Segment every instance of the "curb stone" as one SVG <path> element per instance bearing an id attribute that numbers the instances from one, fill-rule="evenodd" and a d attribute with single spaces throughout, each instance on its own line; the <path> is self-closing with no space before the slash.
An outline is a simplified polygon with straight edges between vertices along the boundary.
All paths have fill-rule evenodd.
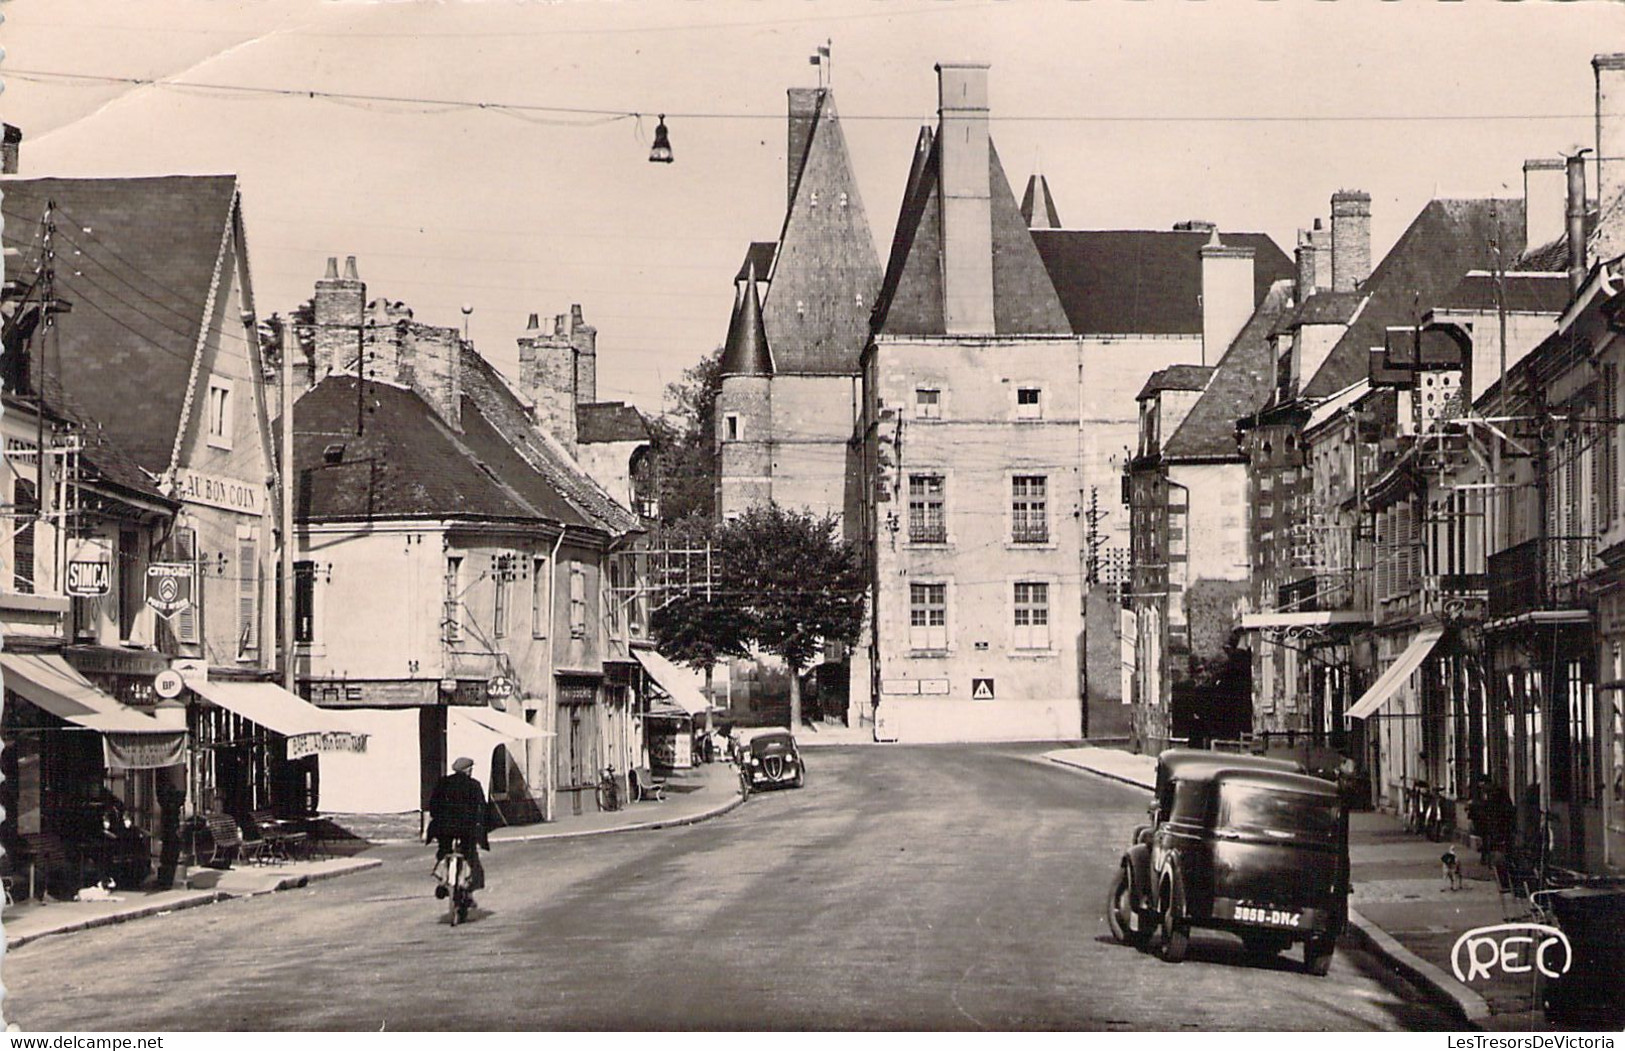
<path id="1" fill-rule="evenodd" d="M 1483 997 L 1455 982 L 1437 966 L 1411 952 L 1388 933 L 1351 907 L 1349 911 L 1349 929 L 1366 948 L 1382 958 L 1416 985 L 1432 993 L 1435 999 L 1454 1012 L 1464 1021 L 1475 1027 L 1489 1018 L 1492 1012 Z"/>
<path id="2" fill-rule="evenodd" d="M 744 802 L 743 797 L 735 793 L 730 800 L 695 814 L 608 828 L 565 832 L 539 833 L 501 838 L 494 842 L 509 843 L 544 841 L 594 837 L 629 832 L 642 831 L 695 824 L 730 812 Z"/>
<path id="3" fill-rule="evenodd" d="M 1129 785 L 1151 792 L 1151 787 L 1134 778 L 1100 770 L 1071 760 L 1053 755 L 1048 755 L 1044 757 L 1056 764 L 1079 770 L 1110 780 Z"/>
<path id="4" fill-rule="evenodd" d="M 222 892 L 200 892 L 196 897 L 159 905 L 155 905 L 74 922 L 66 926 L 36 933 L 9 937 L 5 941 L 5 949 L 9 951 L 46 937 L 77 932 L 216 903 L 230 899 L 232 895 Z"/>

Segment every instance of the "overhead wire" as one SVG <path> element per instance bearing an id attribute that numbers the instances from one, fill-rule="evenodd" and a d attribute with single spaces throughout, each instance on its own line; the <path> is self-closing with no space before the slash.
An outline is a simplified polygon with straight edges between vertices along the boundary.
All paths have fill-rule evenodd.
<path id="1" fill-rule="evenodd" d="M 181 81 L 152 77 L 133 77 L 8 67 L 6 75 L 20 80 L 90 82 L 170 89 L 197 89 L 251 96 L 296 98 L 343 103 L 373 103 L 444 107 L 448 110 L 503 111 L 510 115 L 532 113 L 593 118 L 578 124 L 594 126 L 621 120 L 638 120 L 660 109 L 666 119 L 699 120 L 782 121 L 782 113 L 714 110 L 677 110 L 669 107 L 644 109 L 564 106 L 538 103 L 438 98 L 285 87 Z M 1588 119 L 1592 113 L 1504 113 L 1468 112 L 1461 113 L 1359 114 L 1158 114 L 1000 114 L 1000 122 L 1061 123 L 1235 124 L 1416 123 L 1442 122 L 1451 123 Z M 867 121 L 919 123 L 920 114 L 842 113 L 843 122 Z"/>

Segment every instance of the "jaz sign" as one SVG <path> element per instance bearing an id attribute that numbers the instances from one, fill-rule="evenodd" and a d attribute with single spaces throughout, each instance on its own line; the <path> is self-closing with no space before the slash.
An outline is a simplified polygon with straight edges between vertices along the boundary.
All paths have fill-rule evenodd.
<path id="1" fill-rule="evenodd" d="M 1498 970 L 1507 974 L 1522 974 L 1537 970 L 1547 978 L 1556 978 L 1568 971 L 1573 963 L 1573 950 L 1565 934 L 1557 927 L 1531 922 L 1519 922 L 1482 927 L 1466 932 L 1456 942 L 1451 955 L 1452 970 L 1459 981 L 1469 983 L 1478 978 L 1490 978 Z"/>
<path id="2" fill-rule="evenodd" d="M 186 610 L 193 604 L 194 588 L 194 566 L 189 563 L 153 563 L 147 567 L 145 602 L 166 619 Z"/>

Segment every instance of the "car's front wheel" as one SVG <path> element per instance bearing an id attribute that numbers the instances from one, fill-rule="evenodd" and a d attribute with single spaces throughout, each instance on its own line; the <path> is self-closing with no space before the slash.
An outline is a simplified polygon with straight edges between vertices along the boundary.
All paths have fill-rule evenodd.
<path id="1" fill-rule="evenodd" d="M 1150 932 L 1148 924 L 1135 915 L 1130 869 L 1128 865 L 1122 865 L 1119 869 L 1108 896 L 1108 922 L 1112 935 L 1118 942 L 1140 948 L 1144 948 Z"/>
<path id="2" fill-rule="evenodd" d="M 796 773 L 792 782 L 792 786 L 796 788 L 802 788 L 805 784 L 805 767 L 798 765 Z"/>
<path id="3" fill-rule="evenodd" d="M 1183 915 L 1183 891 L 1176 877 L 1171 883 L 1163 897 L 1160 928 L 1162 957 L 1169 963 L 1178 963 L 1184 959 L 1189 947 L 1190 933 L 1189 926 Z"/>

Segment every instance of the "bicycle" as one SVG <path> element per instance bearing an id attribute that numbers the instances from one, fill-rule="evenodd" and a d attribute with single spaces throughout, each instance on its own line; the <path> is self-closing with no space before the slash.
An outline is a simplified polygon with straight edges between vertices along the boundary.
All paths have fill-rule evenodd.
<path id="1" fill-rule="evenodd" d="M 596 799 L 600 811 L 617 811 L 622 808 L 623 802 L 620 789 L 620 783 L 612 763 L 605 768 L 596 789 Z"/>
<path id="2" fill-rule="evenodd" d="M 450 925 L 454 928 L 467 918 L 471 903 L 472 894 L 468 887 L 470 880 L 467 860 L 461 852 L 455 849 L 442 860 L 444 866 L 437 865 L 437 876 L 440 882 L 437 888 L 437 897 L 447 899 Z"/>

